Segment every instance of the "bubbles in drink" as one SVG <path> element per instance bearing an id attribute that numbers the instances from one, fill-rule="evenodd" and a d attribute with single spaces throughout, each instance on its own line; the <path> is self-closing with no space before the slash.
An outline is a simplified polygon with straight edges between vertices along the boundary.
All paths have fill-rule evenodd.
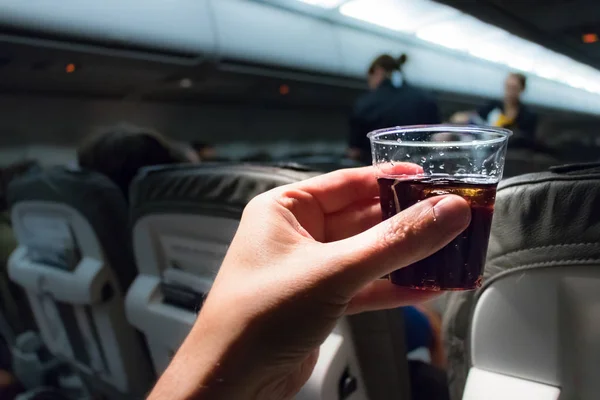
<path id="1" fill-rule="evenodd" d="M 383 219 L 387 219 L 421 201 L 433 196 L 452 194 L 461 196 L 469 202 L 471 209 L 471 222 L 468 228 L 444 248 L 423 260 L 394 272 L 389 276 L 392 282 L 402 286 L 426 290 L 471 290 L 480 286 L 484 266 L 492 219 L 497 185 L 488 183 L 475 183 L 462 179 L 451 177 L 429 178 L 403 180 L 388 178 L 378 178 Z"/>

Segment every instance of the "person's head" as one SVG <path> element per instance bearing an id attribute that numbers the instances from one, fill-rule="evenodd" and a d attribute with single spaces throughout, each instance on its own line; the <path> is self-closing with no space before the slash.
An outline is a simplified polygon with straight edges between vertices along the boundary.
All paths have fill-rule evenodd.
<path id="1" fill-rule="evenodd" d="M 407 56 L 403 53 L 399 58 L 395 58 L 387 54 L 383 54 L 376 58 L 372 63 L 368 71 L 368 84 L 370 89 L 373 90 L 379 87 L 384 80 L 390 79 L 393 73 L 397 71 L 401 71 L 402 67 L 407 60 Z"/>
<path id="2" fill-rule="evenodd" d="M 186 162 L 181 155 L 177 153 L 163 136 L 152 130 L 125 124 L 110 127 L 92 135 L 83 142 L 77 150 L 78 161 L 80 167 L 98 172 L 108 177 L 120 188 L 127 198 L 130 184 L 140 168 L 148 166 Z"/>
<path id="3" fill-rule="evenodd" d="M 521 95 L 526 88 L 526 84 L 527 80 L 526 76 L 520 73 L 510 73 L 506 79 L 505 84 L 505 100 L 511 103 L 519 103 Z"/>
<path id="4" fill-rule="evenodd" d="M 216 150 L 214 146 L 210 144 L 205 142 L 196 141 L 192 142 L 191 146 L 194 150 L 201 161 L 208 161 L 214 159 L 216 156 Z"/>

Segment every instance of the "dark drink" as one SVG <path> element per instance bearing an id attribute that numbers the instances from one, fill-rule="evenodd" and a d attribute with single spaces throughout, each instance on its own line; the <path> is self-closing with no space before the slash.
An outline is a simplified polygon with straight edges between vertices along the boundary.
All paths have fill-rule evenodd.
<path id="1" fill-rule="evenodd" d="M 387 178 L 378 178 L 383 219 L 387 219 L 420 201 L 436 195 L 455 194 L 465 198 L 470 204 L 472 217 L 470 225 L 459 236 L 438 252 L 418 262 L 390 274 L 390 280 L 395 284 L 406 287 L 427 290 L 470 290 L 480 287 L 489 239 L 496 193 L 496 184 L 472 183 L 456 178 L 429 178 L 406 180 Z"/>

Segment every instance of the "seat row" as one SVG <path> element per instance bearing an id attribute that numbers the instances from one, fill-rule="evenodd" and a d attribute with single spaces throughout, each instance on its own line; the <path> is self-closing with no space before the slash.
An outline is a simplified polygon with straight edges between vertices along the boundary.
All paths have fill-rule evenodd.
<path id="1" fill-rule="evenodd" d="M 197 165 L 147 168 L 140 173 L 131 186 L 128 205 L 122 193 L 108 179 L 92 172 L 62 167 L 38 171 L 13 182 L 8 190 L 12 222 L 19 244 L 9 263 L 10 278 L 25 290 L 44 345 L 59 362 L 68 365 L 83 382 L 84 391 L 109 398 L 143 398 L 191 328 L 235 232 L 244 207 L 254 196 L 272 188 L 308 178 L 317 173 L 302 169 L 245 165 Z M 594 355 L 600 354 L 600 341 L 594 335 L 599 326 L 596 310 L 600 307 L 600 164 L 563 166 L 544 173 L 526 175 L 503 181 L 499 186 L 486 270 L 487 283 L 477 292 L 451 294 L 445 314 L 451 384 L 462 389 L 469 376 L 463 398 L 525 398 L 556 399 L 560 392 L 586 399 L 598 392 L 600 367 Z M 401 311 L 393 310 L 344 318 L 323 345 L 317 368 L 297 399 L 379 400 L 410 397 Z M 16 361 L 36 369 L 24 348 L 18 348 Z"/>

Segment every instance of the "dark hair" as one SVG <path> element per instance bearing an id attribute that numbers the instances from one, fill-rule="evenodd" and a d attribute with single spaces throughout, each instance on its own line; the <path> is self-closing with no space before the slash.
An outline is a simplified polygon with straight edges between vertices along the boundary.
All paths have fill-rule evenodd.
<path id="1" fill-rule="evenodd" d="M 180 153 L 179 155 L 163 136 L 153 130 L 126 124 L 122 124 L 104 129 L 92 135 L 81 144 L 77 151 L 78 160 L 80 167 L 98 172 L 108 177 L 120 188 L 127 198 L 130 184 L 140 168 L 148 166 L 185 162 Z"/>
<path id="2" fill-rule="evenodd" d="M 512 76 L 516 78 L 519 82 L 522 88 L 522 90 L 525 90 L 527 85 L 527 78 L 524 74 L 520 73 L 516 73 L 514 72 L 509 75 L 510 76 Z"/>
<path id="3" fill-rule="evenodd" d="M 377 57 L 372 63 L 368 71 L 369 74 L 373 74 L 377 68 L 381 68 L 387 73 L 391 73 L 395 71 L 400 70 L 407 60 L 407 55 L 403 53 L 400 57 L 396 58 L 393 57 L 388 54 L 384 54 Z"/>

